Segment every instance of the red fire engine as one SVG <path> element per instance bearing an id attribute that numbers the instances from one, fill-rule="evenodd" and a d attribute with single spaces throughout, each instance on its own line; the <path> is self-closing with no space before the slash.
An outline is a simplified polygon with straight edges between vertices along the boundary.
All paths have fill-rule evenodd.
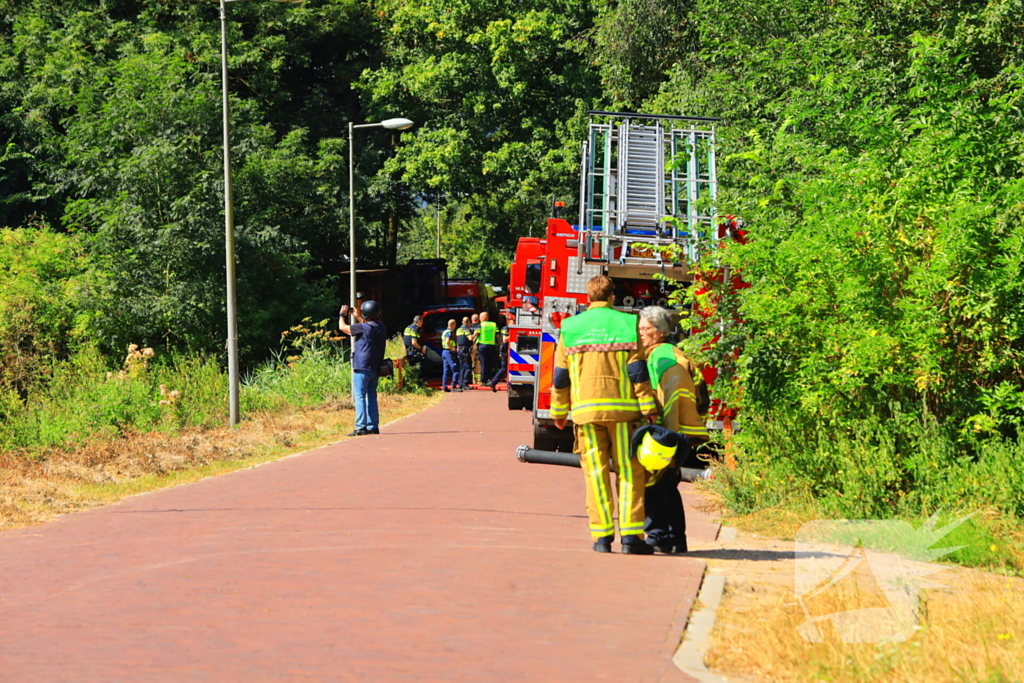
<path id="1" fill-rule="evenodd" d="M 561 207 L 557 204 L 544 238 L 521 238 L 511 267 L 507 311 L 509 329 L 508 408 L 533 410 L 535 450 L 572 450 L 572 429 L 558 430 L 549 416 L 555 350 L 562 320 L 587 308 L 586 283 L 597 274 L 609 275 L 616 283 L 616 309 L 633 313 L 649 305 L 666 305 L 674 288 L 688 286 L 694 282 L 694 266 L 713 241 L 736 238 L 735 229 L 715 223 L 714 208 L 717 187 L 713 119 L 592 111 L 587 140 L 583 144 L 579 221 L 575 226 L 560 217 Z M 713 368 L 705 378 L 714 381 Z"/>

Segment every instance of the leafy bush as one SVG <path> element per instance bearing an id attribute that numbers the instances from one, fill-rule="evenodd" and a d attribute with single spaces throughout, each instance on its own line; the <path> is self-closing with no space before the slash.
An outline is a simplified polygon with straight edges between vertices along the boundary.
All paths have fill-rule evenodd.
<path id="1" fill-rule="evenodd" d="M 0 229 L 0 389 L 6 387 L 25 394 L 39 382 L 46 380 L 50 364 L 68 355 L 79 341 L 76 332 L 80 312 L 76 305 L 78 292 L 86 278 L 88 263 L 81 240 L 73 236 L 59 234 L 42 227 L 15 230 Z"/>

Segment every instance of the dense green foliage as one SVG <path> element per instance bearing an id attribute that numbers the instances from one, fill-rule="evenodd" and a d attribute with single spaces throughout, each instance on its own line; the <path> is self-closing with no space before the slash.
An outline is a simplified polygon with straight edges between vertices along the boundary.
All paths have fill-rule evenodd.
<path id="1" fill-rule="evenodd" d="M 538 232 L 552 196 L 576 203 L 579 134 L 589 107 L 721 117 L 719 211 L 744 217 L 752 240 L 715 254 L 752 285 L 748 290 L 703 294 L 737 322 L 707 355 L 725 370 L 715 392 L 743 409 L 740 468 L 728 477 L 727 495 L 739 511 L 790 504 L 838 515 L 918 514 L 936 507 L 989 507 L 1007 516 L 1024 516 L 1020 442 L 1024 408 L 1024 133 L 1021 126 L 1024 91 L 1024 8 L 1018 0 L 939 2 L 932 0 L 575 0 L 480 3 L 469 0 L 309 0 L 302 4 L 232 3 L 229 24 L 242 347 L 251 362 L 264 357 L 298 318 L 330 316 L 347 250 L 347 124 L 405 115 L 418 123 L 411 132 L 359 130 L 355 141 L 359 250 L 367 265 L 435 255 L 437 233 L 453 274 L 499 279 L 518 236 Z M 134 342 L 187 353 L 220 353 L 224 319 L 218 16 L 213 2 L 155 0 L 0 0 L 0 224 L 10 227 L 0 243 L 0 339 L 5 357 L 0 377 L 8 412 L 56 360 L 98 347 L 109 355 Z"/>
<path id="2" fill-rule="evenodd" d="M 723 117 L 725 190 L 719 209 L 745 216 L 753 238 L 748 245 L 726 250 L 725 261 L 740 269 L 751 288 L 731 297 L 744 321 L 730 332 L 744 346 L 730 390 L 744 408 L 743 463 L 729 491 L 740 510 L 811 500 L 820 512 L 857 516 L 913 514 L 942 505 L 969 508 L 992 506 L 1017 517 L 1024 512 L 1024 496 L 1018 487 L 1021 451 L 1017 441 L 1024 416 L 1024 248 L 1021 107 L 1023 92 L 1019 37 L 1013 30 L 1023 9 L 1014 3 L 787 3 L 784 11 L 754 2 L 708 2 L 701 20 L 701 52 L 676 67 L 651 108 L 684 108 Z"/>

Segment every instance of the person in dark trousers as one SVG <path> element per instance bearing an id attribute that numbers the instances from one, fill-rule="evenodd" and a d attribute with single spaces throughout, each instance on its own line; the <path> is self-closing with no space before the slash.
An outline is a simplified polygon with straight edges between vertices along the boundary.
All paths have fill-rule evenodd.
<path id="1" fill-rule="evenodd" d="M 488 312 L 481 312 L 480 317 L 480 327 L 477 338 L 477 352 L 479 359 L 481 384 L 488 384 L 494 375 L 497 358 L 497 345 L 500 341 L 497 324 L 489 320 Z"/>
<path id="2" fill-rule="evenodd" d="M 462 325 L 456 329 L 456 338 L 458 353 L 459 370 L 458 387 L 463 390 L 469 389 L 472 379 L 473 366 L 472 355 L 473 344 L 475 337 L 469 316 L 462 318 Z"/>
<path id="3" fill-rule="evenodd" d="M 500 335 L 501 341 L 498 353 L 499 353 L 500 368 L 489 383 L 492 392 L 496 392 L 498 383 L 506 379 L 507 375 L 508 361 L 508 348 L 509 330 L 507 325 L 501 328 Z"/>
<path id="4" fill-rule="evenodd" d="M 352 394 L 355 407 L 355 430 L 347 436 L 360 436 L 370 434 L 379 434 L 379 414 L 377 398 L 377 390 L 380 367 L 384 359 L 387 334 L 385 326 L 380 322 L 380 306 L 374 301 L 365 301 L 360 308 L 361 315 L 355 314 L 348 305 L 343 305 L 340 311 L 339 329 L 352 337 L 353 349 L 352 356 L 353 378 Z M 351 324 L 347 321 L 351 312 L 358 321 Z"/>
<path id="5" fill-rule="evenodd" d="M 478 348 L 478 344 L 480 325 L 480 316 L 474 312 L 471 317 L 471 321 L 469 327 L 473 334 L 472 339 L 473 343 L 471 351 L 471 363 L 472 367 L 471 376 L 471 383 L 476 384 L 481 382 L 479 357 Z"/>
<path id="6" fill-rule="evenodd" d="M 411 365 L 420 365 L 426 358 L 421 341 L 421 337 L 420 332 L 423 325 L 423 317 L 417 314 L 410 325 L 405 328 L 403 335 L 407 361 Z"/>
<path id="7" fill-rule="evenodd" d="M 447 328 L 442 334 L 441 340 L 443 369 L 442 374 L 442 390 L 449 393 L 449 379 L 454 391 L 459 392 L 463 391 L 459 386 L 459 370 L 457 356 L 458 350 L 455 319 L 450 319 Z"/>
<path id="8" fill-rule="evenodd" d="M 660 552 L 669 554 L 684 553 L 688 550 L 685 527 L 685 516 L 682 499 L 678 489 L 680 482 L 679 465 L 690 451 L 709 439 L 704 417 L 700 414 L 699 393 L 695 380 L 700 374 L 694 363 L 668 341 L 677 324 L 672 312 L 662 307 L 652 306 L 640 310 L 638 329 L 641 342 L 647 355 L 648 372 L 654 392 L 662 427 L 679 438 L 675 457 L 666 467 L 649 475 L 645 492 L 645 501 L 647 542 Z"/>

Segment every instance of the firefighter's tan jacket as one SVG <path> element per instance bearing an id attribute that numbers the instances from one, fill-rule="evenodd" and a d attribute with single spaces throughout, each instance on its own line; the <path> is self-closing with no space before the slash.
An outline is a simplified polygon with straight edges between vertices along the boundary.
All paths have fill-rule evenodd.
<path id="1" fill-rule="evenodd" d="M 678 349 L 669 344 L 660 344 L 650 349 L 648 361 L 649 372 L 652 382 L 656 382 L 655 395 L 662 425 L 668 429 L 686 435 L 691 443 L 707 441 L 709 437 L 703 417 L 697 411 L 698 392 L 694 376 L 699 371 L 695 364 Z"/>
<path id="2" fill-rule="evenodd" d="M 574 424 L 605 422 L 633 422 L 646 415 L 658 415 L 648 374 L 645 354 L 635 330 L 636 320 L 634 316 L 614 311 L 607 302 L 592 302 L 586 312 L 565 320 L 556 350 L 551 409 L 551 417 L 556 420 L 565 419 L 571 412 Z M 626 317 L 632 320 L 633 334 L 628 334 Z M 587 334 L 577 335 L 582 328 Z"/>

